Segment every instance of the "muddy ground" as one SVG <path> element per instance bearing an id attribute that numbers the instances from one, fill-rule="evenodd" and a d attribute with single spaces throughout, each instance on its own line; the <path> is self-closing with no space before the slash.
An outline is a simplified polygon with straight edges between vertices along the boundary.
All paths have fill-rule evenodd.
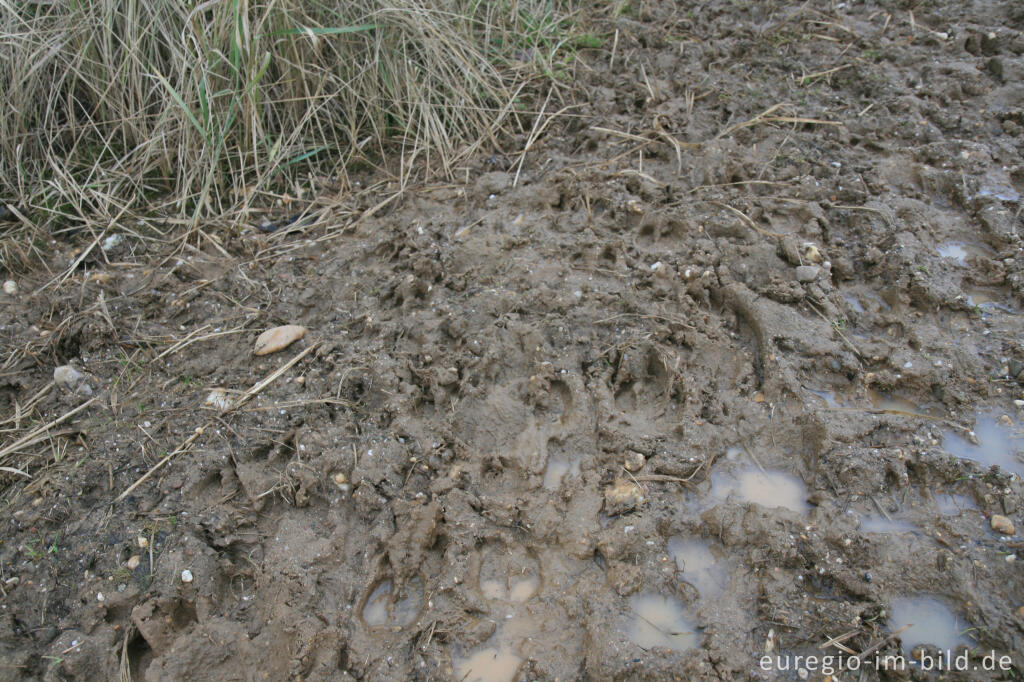
<path id="1" fill-rule="evenodd" d="M 19 292 L 0 295 L 1 370 L 3 464 L 32 476 L 4 472 L 0 569 L 0 675 L 8 679 L 482 679 L 824 679 L 830 670 L 795 655 L 861 656 L 858 672 L 834 672 L 832 679 L 916 679 L 939 652 L 966 653 L 970 668 L 949 679 L 1018 679 L 1024 670 L 1021 458 L 1023 379 L 1024 6 L 1014 1 L 789 3 L 714 1 L 706 4 L 634 3 L 617 16 L 593 19 L 606 44 L 580 53 L 573 80 L 552 97 L 547 113 L 575 103 L 549 124 L 518 167 L 527 133 L 468 166 L 459 182 L 415 188 L 352 224 L 395 190 L 372 176 L 314 226 L 217 231 L 197 247 L 159 241 L 146 224 L 128 226 L 81 257 L 93 237 L 64 232 L 50 243 L 48 267 L 12 274 Z M 270 356 L 251 354 L 258 333 L 286 322 L 308 327 L 305 338 Z M 55 367 L 70 364 L 84 375 L 70 386 L 51 385 Z M 904 655 L 905 667 L 880 671 L 875 657 Z"/>

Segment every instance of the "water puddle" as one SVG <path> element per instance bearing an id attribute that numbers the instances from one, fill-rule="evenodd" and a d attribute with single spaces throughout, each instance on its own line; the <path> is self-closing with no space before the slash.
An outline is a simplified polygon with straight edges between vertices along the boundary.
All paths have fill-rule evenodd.
<path id="1" fill-rule="evenodd" d="M 899 533 L 918 532 L 919 528 L 910 522 L 900 519 L 877 514 L 871 515 L 861 516 L 859 530 L 863 532 L 892 534 Z"/>
<path id="2" fill-rule="evenodd" d="M 974 256 L 988 258 L 990 254 L 987 250 L 979 245 L 962 242 L 949 242 L 938 247 L 938 252 L 941 257 L 955 260 L 959 266 L 967 266 L 967 257 Z"/>
<path id="3" fill-rule="evenodd" d="M 371 627 L 386 626 L 399 626 L 403 627 L 412 623 L 417 617 L 420 606 L 422 591 L 421 582 L 417 579 L 413 579 L 406 588 L 405 593 L 397 598 L 393 593 L 393 584 L 391 580 L 384 580 L 373 590 L 364 607 L 362 615 L 365 623 Z"/>
<path id="4" fill-rule="evenodd" d="M 892 631 L 907 627 L 900 635 L 905 653 L 909 655 L 914 648 L 922 644 L 936 647 L 942 651 L 952 651 L 961 645 L 971 646 L 971 642 L 962 634 L 971 626 L 960 618 L 945 604 L 937 598 L 929 596 L 895 599 L 891 606 L 889 617 L 889 626 Z"/>
<path id="5" fill-rule="evenodd" d="M 838 408 L 842 406 L 837 399 L 835 392 L 824 390 L 817 390 L 804 387 L 804 390 L 821 399 L 827 407 L 834 408 Z"/>
<path id="6" fill-rule="evenodd" d="M 455 656 L 454 661 L 456 679 L 466 682 L 511 682 L 515 677 L 523 659 L 510 651 L 489 647 L 480 650 L 463 659 Z"/>
<path id="7" fill-rule="evenodd" d="M 511 584 L 508 592 L 510 601 L 521 603 L 526 601 L 532 597 L 537 591 L 540 585 L 540 581 L 538 577 L 534 576 L 528 576 L 522 578 L 510 580 Z"/>
<path id="8" fill-rule="evenodd" d="M 806 487 L 800 479 L 783 471 L 773 470 L 762 471 L 756 468 L 749 468 L 738 472 L 732 471 L 720 471 L 712 475 L 712 499 L 716 501 L 724 501 L 731 495 L 736 495 L 742 502 L 759 504 L 765 507 L 784 507 L 800 513 L 806 513 L 808 509 Z"/>
<path id="9" fill-rule="evenodd" d="M 675 536 L 668 541 L 668 553 L 674 559 L 683 579 L 694 587 L 703 599 L 713 598 L 720 594 L 727 587 L 728 567 L 724 558 L 718 558 L 708 542 L 700 539 Z"/>
<path id="10" fill-rule="evenodd" d="M 457 646 L 453 652 L 452 658 L 457 679 L 467 682 L 511 682 L 516 676 L 524 659 L 519 653 L 519 649 L 525 641 L 537 636 L 539 632 L 538 623 L 528 616 L 509 614 L 495 632 L 482 647 L 463 656 Z"/>
<path id="11" fill-rule="evenodd" d="M 511 579 L 508 586 L 497 580 L 481 580 L 480 587 L 483 596 L 490 600 L 500 600 L 521 603 L 526 601 L 536 593 L 540 585 L 540 579 L 535 576 L 526 576 L 518 579 Z"/>
<path id="12" fill-rule="evenodd" d="M 844 295 L 843 297 L 844 301 L 848 304 L 853 311 L 859 313 L 864 313 L 865 309 L 861 303 L 859 298 L 854 295 Z"/>
<path id="13" fill-rule="evenodd" d="M 978 287 L 968 287 L 963 289 L 968 305 L 978 307 L 984 310 L 995 309 L 1005 312 L 1011 313 L 1015 312 L 1014 308 L 1007 302 L 1005 294 L 997 289 Z"/>
<path id="14" fill-rule="evenodd" d="M 580 468 L 581 458 L 576 458 L 571 460 L 567 460 L 554 458 L 549 458 L 544 478 L 543 484 L 546 489 L 553 490 L 557 490 L 561 485 L 563 480 L 566 475 L 575 476 L 580 474 Z"/>
<path id="15" fill-rule="evenodd" d="M 662 648 L 683 652 L 696 647 L 699 642 L 699 636 L 693 624 L 686 616 L 682 607 L 676 599 L 656 594 L 648 593 L 632 596 L 629 601 L 633 616 L 628 632 L 629 639 L 643 649 Z"/>
<path id="16" fill-rule="evenodd" d="M 1012 203 L 1016 203 L 1020 201 L 1020 194 L 1013 188 L 1007 185 L 999 186 L 984 186 L 979 189 L 976 196 L 981 198 L 992 197 L 1001 201 Z"/>
<path id="17" fill-rule="evenodd" d="M 959 432 L 948 431 L 943 434 L 943 448 L 954 456 L 979 462 L 989 466 L 998 465 L 1006 471 L 1024 477 L 1024 461 L 1021 457 L 1024 452 L 1024 441 L 1020 427 L 1014 424 L 1008 417 L 998 412 L 982 413 L 977 417 L 973 433 L 979 443 L 973 444 Z"/>
<path id="18" fill-rule="evenodd" d="M 927 408 L 899 395 L 877 390 L 872 388 L 867 388 L 867 394 L 871 404 L 874 409 L 906 413 L 923 416 L 941 417 L 941 410 L 931 409 Z M 940 412 L 939 414 L 932 414 L 937 411 Z"/>
<path id="19" fill-rule="evenodd" d="M 974 511 L 978 509 L 973 501 L 964 495 L 941 493 L 934 496 L 934 501 L 940 513 L 945 516 L 957 516 L 966 511 Z"/>

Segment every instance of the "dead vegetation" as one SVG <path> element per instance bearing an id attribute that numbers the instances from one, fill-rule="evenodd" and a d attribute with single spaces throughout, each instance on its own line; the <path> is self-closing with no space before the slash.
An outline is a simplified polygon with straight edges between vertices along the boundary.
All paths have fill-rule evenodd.
<path id="1" fill-rule="evenodd" d="M 388 2 L 268 3 L 121 3 L 106 0 L 88 3 L 1 3 L 0 82 L 6 103 L 0 120 L 0 205 L 9 204 L 15 227 L 9 228 L 0 250 L 3 266 L 28 265 L 54 229 L 102 228 L 143 216 L 175 217 L 192 228 L 200 217 L 215 216 L 229 223 L 245 220 L 253 208 L 288 202 L 326 187 L 339 193 L 352 188 L 347 171 L 355 166 L 393 158 L 404 182 L 415 168 L 449 174 L 458 160 L 493 142 L 508 130 L 530 129 L 527 100 L 535 84 L 555 71 L 554 59 L 566 44 L 569 24 L 561 3 L 532 0 L 497 3 L 392 0 Z"/>

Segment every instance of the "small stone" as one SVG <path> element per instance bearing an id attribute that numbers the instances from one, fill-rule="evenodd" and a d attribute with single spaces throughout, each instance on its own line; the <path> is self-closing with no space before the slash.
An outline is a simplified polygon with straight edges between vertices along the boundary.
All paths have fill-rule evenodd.
<path id="1" fill-rule="evenodd" d="M 1024 619 L 1024 605 L 1021 606 L 1017 608 L 1017 616 L 1020 618 Z"/>
<path id="2" fill-rule="evenodd" d="M 147 548 L 149 544 L 149 539 L 144 536 L 138 536 L 137 541 L 138 546 L 143 549 Z"/>
<path id="3" fill-rule="evenodd" d="M 181 573 L 181 579 L 183 583 L 190 583 L 193 581 L 194 577 L 192 573 L 189 569 L 184 569 Z"/>
<path id="4" fill-rule="evenodd" d="M 335 483 L 339 486 L 345 485 L 347 482 L 347 476 L 343 473 L 339 472 L 339 473 L 334 474 L 333 479 Z"/>
<path id="5" fill-rule="evenodd" d="M 219 410 L 224 410 L 230 407 L 232 403 L 231 399 L 227 395 L 226 389 L 222 388 L 214 388 L 209 394 L 205 400 L 205 404 L 214 407 Z"/>
<path id="6" fill-rule="evenodd" d="M 819 264 L 823 262 L 824 258 L 818 248 L 813 243 L 807 242 L 802 245 L 803 253 L 803 258 L 808 262 L 814 264 Z"/>
<path id="7" fill-rule="evenodd" d="M 102 251 L 108 251 L 116 248 L 122 244 L 124 240 L 124 236 L 120 234 L 112 234 L 104 239 L 101 245 Z"/>
<path id="8" fill-rule="evenodd" d="M 812 266 L 805 265 L 801 266 L 798 266 L 795 270 L 796 279 L 800 282 L 805 283 L 813 282 L 818 276 L 820 272 L 820 267 L 811 265 Z"/>
<path id="9" fill-rule="evenodd" d="M 17 283 L 13 280 L 6 280 L 3 284 L 3 291 L 5 294 L 13 296 L 17 294 L 19 289 Z"/>
<path id="10" fill-rule="evenodd" d="M 1007 536 L 1013 536 L 1015 533 L 1015 528 L 1013 522 L 1008 517 L 998 514 L 994 514 L 991 518 L 991 525 L 992 529 L 1001 534 Z"/>
<path id="11" fill-rule="evenodd" d="M 55 368 L 53 375 L 54 381 L 56 385 L 67 390 L 84 395 L 92 395 L 92 389 L 86 380 L 85 375 L 70 365 L 64 365 Z"/>
<path id="12" fill-rule="evenodd" d="M 605 512 L 611 516 L 630 512 L 645 502 L 645 498 L 643 492 L 636 483 L 623 479 L 617 479 L 613 484 L 608 486 L 604 492 Z"/>
<path id="13" fill-rule="evenodd" d="M 646 457 L 641 453 L 633 451 L 628 451 L 626 457 L 624 466 L 628 471 L 633 472 L 639 471 L 644 465 L 646 461 Z"/>
<path id="14" fill-rule="evenodd" d="M 258 337 L 254 349 L 254 355 L 259 356 L 270 354 L 282 350 L 305 335 L 307 331 L 305 327 L 298 325 L 284 325 L 267 330 Z"/>
<path id="15" fill-rule="evenodd" d="M 126 567 L 130 570 L 134 571 L 138 567 L 140 563 L 140 557 L 137 555 L 133 555 L 126 561 Z"/>
<path id="16" fill-rule="evenodd" d="M 97 593 L 97 601 L 101 603 L 105 601 L 105 597 L 102 592 L 98 592 L 100 593 Z"/>

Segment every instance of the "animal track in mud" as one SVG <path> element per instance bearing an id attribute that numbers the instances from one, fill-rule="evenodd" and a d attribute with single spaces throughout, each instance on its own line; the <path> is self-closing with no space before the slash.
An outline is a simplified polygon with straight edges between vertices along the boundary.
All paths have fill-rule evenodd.
<path id="1" fill-rule="evenodd" d="M 494 632 L 484 644 L 475 650 L 463 652 L 457 645 L 453 651 L 456 679 L 480 682 L 507 682 L 514 679 L 524 659 L 519 650 L 525 641 L 538 635 L 542 628 L 529 612 L 528 603 L 533 602 L 543 585 L 539 562 L 530 550 L 521 546 L 492 543 L 482 547 L 474 560 L 477 566 L 477 585 L 480 593 L 492 606 L 492 620 L 497 624 Z"/>
<path id="2" fill-rule="evenodd" d="M 417 578 L 413 579 L 400 590 L 396 591 L 393 581 L 388 578 L 377 583 L 366 598 L 361 614 L 365 624 L 370 627 L 381 627 L 402 628 L 415 622 L 421 608 L 423 599 L 423 590 L 421 581 Z"/>
<path id="3" fill-rule="evenodd" d="M 486 600 L 519 603 L 525 603 L 536 595 L 542 587 L 542 576 L 538 562 L 531 552 L 519 546 L 508 547 L 492 544 L 484 548 L 479 555 L 478 586 L 481 594 Z"/>

